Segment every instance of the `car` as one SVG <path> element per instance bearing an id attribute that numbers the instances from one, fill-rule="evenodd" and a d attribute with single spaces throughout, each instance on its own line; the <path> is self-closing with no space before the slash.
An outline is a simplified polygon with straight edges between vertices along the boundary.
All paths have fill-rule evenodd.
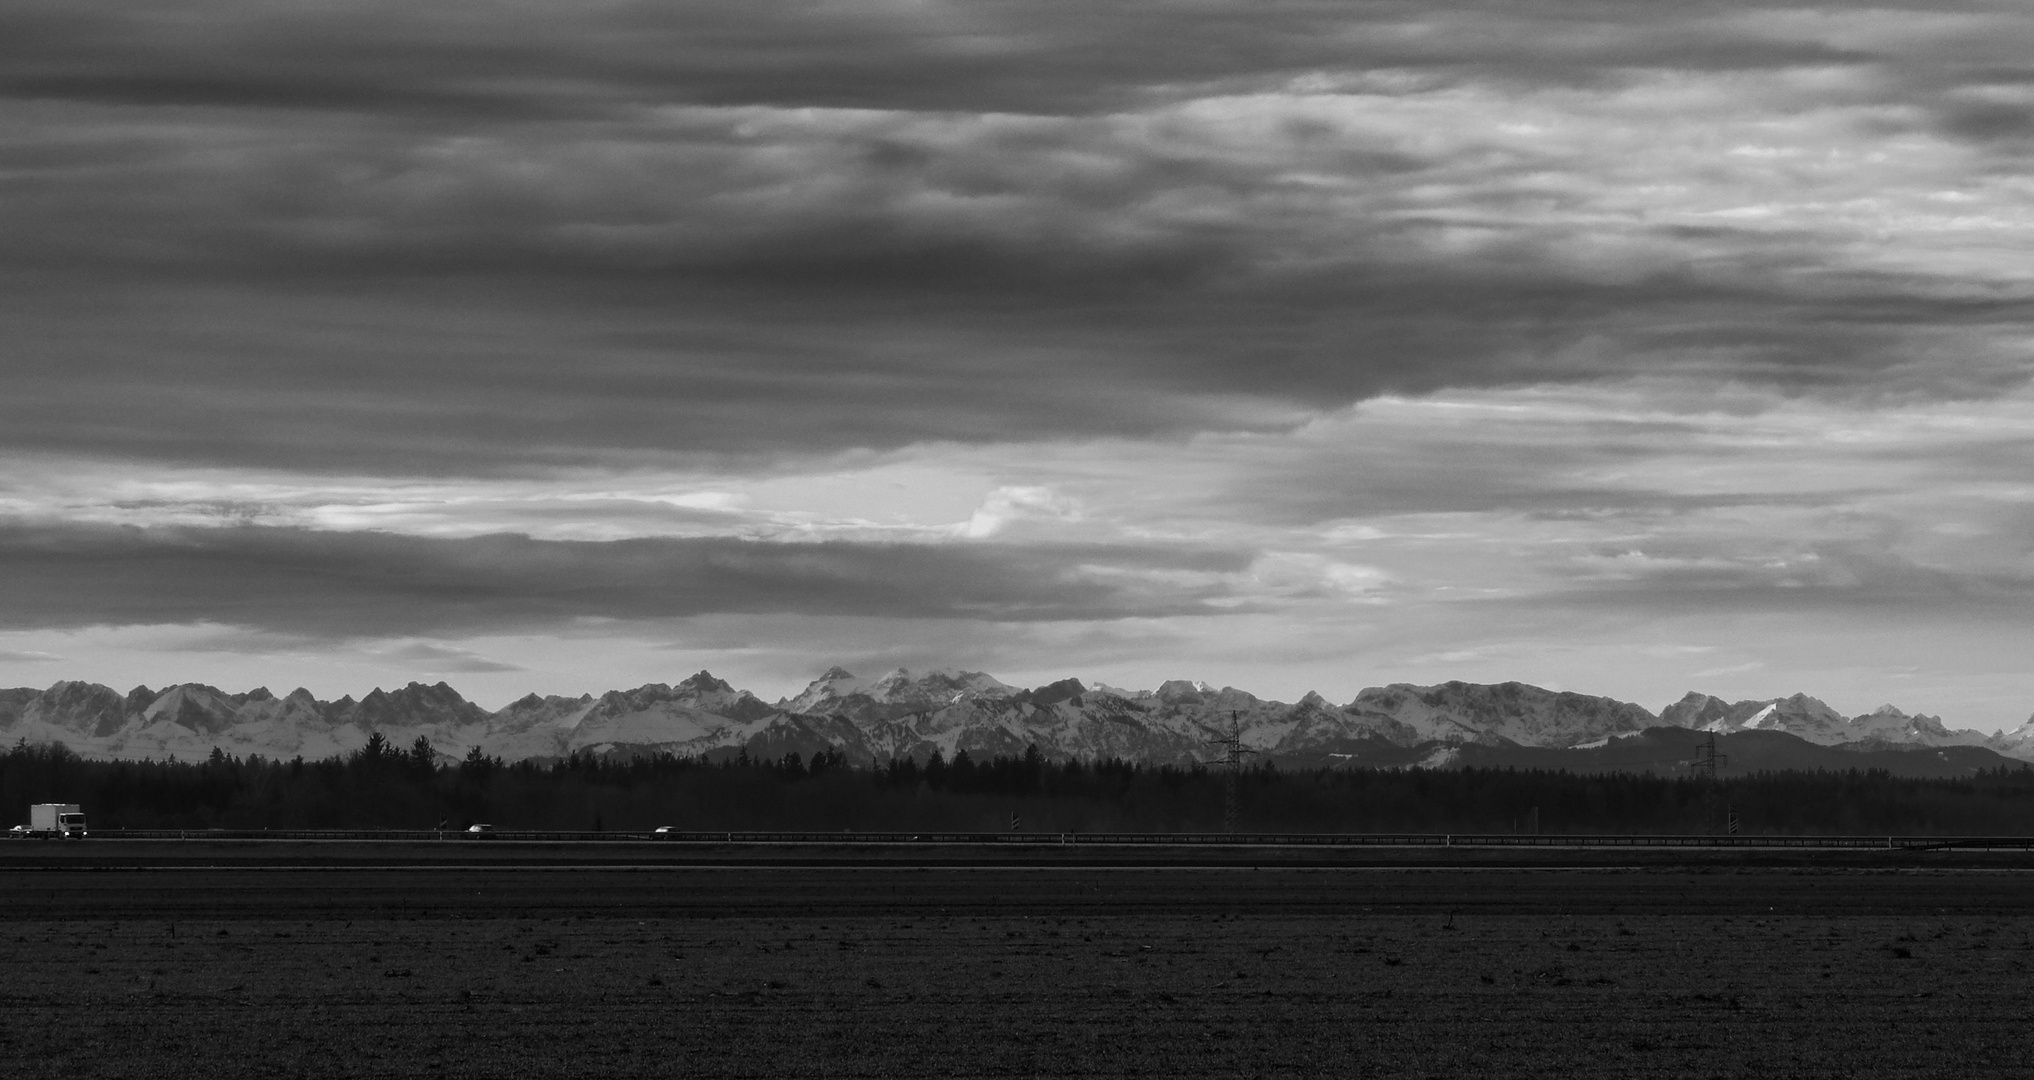
<path id="1" fill-rule="evenodd" d="M 679 827 L 670 825 L 666 825 L 655 828 L 654 835 L 660 838 L 674 838 L 678 836 L 681 831 Z"/>
<path id="2" fill-rule="evenodd" d="M 466 832 L 472 837 L 492 838 L 496 835 L 494 827 L 490 824 L 477 823 L 469 826 Z"/>

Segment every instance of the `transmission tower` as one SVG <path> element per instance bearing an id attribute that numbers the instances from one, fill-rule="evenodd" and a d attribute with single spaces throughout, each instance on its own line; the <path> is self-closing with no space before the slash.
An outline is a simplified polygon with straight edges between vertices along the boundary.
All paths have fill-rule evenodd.
<path id="1" fill-rule="evenodd" d="M 1719 768 L 1727 763 L 1728 757 L 1716 751 L 1716 732 L 1710 731 L 1704 743 L 1697 745 L 1695 759 L 1688 764 L 1697 777 L 1705 776 L 1711 783 L 1703 788 L 1704 817 L 1708 820 L 1705 827 L 1713 834 L 1716 828 L 1718 795 L 1714 784 Z M 1736 833 L 1738 828 L 1734 812 L 1730 812 L 1724 825 L 1729 833 Z"/>
<path id="2" fill-rule="evenodd" d="M 1227 767 L 1224 789 L 1225 797 L 1224 833 L 1234 833 L 1237 818 L 1238 780 L 1241 769 L 1243 754 L 1254 754 L 1259 751 L 1243 747 L 1240 738 L 1240 712 L 1232 711 L 1231 732 L 1225 737 L 1208 741 L 1212 745 L 1223 748 L 1224 756 L 1201 764 Z"/>
<path id="3" fill-rule="evenodd" d="M 1716 779 L 1718 768 L 1727 764 L 1728 756 L 1717 753 L 1715 732 L 1711 731 L 1704 743 L 1697 746 L 1695 760 L 1689 763 L 1691 769 L 1698 773 L 1706 773 L 1708 779 L 1712 780 Z"/>

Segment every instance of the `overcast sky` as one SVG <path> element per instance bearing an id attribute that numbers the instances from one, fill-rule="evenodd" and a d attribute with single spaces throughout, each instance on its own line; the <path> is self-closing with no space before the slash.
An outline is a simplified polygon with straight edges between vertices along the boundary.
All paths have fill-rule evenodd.
<path id="1" fill-rule="evenodd" d="M 1887 702 L 1987 731 L 2023 721 L 2034 693 L 2034 14 L 2021 2 L 1812 7 L 1744 2 L 1121 2 L 694 2 L 9 0 L 0 25 L 0 685 L 203 681 L 337 694 L 442 677 L 482 702 L 676 680 L 702 668 L 774 698 L 829 667 L 968 666 L 1025 685 L 1070 676 L 1136 688 L 1188 677 L 1287 699 L 1395 682 L 1518 680 L 1662 706 L 1692 689 L 1735 699 L 1809 692 L 1852 714 Z"/>

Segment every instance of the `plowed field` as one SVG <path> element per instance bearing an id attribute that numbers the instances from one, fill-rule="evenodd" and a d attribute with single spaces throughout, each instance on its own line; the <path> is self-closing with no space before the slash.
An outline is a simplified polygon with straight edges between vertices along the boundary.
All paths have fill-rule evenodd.
<path id="1" fill-rule="evenodd" d="M 991 1076 L 2026 1076 L 2034 1066 L 2034 874 L 2010 870 L 1706 869 L 1589 870 L 756 867 L 0 870 L 0 1076 L 461 1076 L 938 1077 Z"/>

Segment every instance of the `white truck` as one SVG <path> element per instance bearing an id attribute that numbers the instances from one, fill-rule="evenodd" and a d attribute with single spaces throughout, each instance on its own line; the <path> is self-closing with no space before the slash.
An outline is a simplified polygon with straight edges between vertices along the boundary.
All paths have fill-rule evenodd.
<path id="1" fill-rule="evenodd" d="M 87 835 L 85 817 L 79 804 L 33 804 L 30 808 L 30 819 L 24 834 L 31 837 L 59 837 L 64 839 L 83 838 Z"/>

